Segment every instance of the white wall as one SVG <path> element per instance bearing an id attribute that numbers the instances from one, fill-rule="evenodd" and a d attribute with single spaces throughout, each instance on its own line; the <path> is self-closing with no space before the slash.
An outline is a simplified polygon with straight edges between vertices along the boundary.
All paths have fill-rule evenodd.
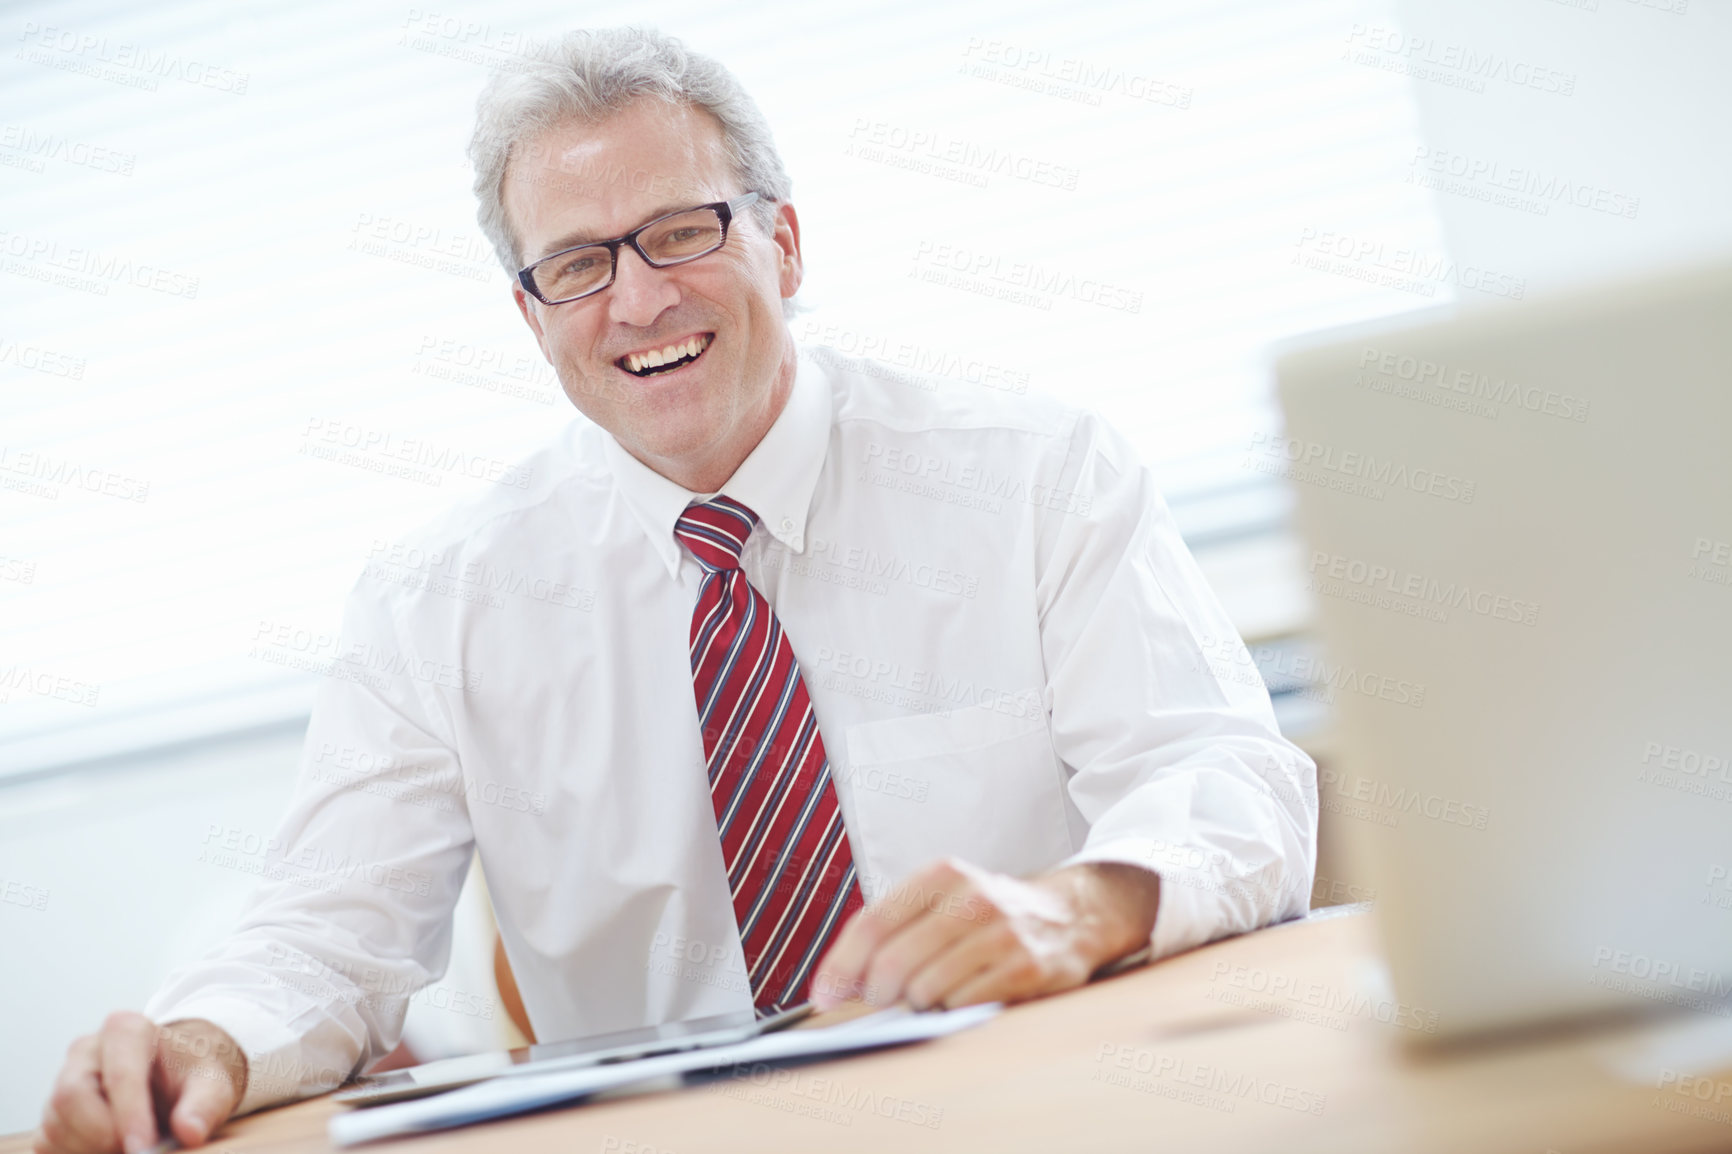
<path id="1" fill-rule="evenodd" d="M 1366 32 L 1355 45 L 1388 67 L 1401 60 L 1431 71 L 1411 79 L 1429 155 L 1407 171 L 1440 179 L 1473 166 L 1472 180 L 1458 176 L 1434 195 L 1451 257 L 1525 277 L 1530 295 L 1579 282 L 1732 252 L 1732 4 L 1720 0 L 1398 0 L 1406 44 Z M 1483 93 L 1459 86 L 1483 78 Z M 1478 199 L 1506 193 L 1505 204 Z"/>
<path id="2" fill-rule="evenodd" d="M 0 895 L 0 968 L 0 1020 L 6 1024 L 0 1051 L 0 1134 L 33 1128 L 70 1040 L 96 1030 L 110 1010 L 141 1008 L 169 971 L 202 955 L 231 929 L 255 877 L 224 862 L 262 862 L 244 847 L 271 836 L 288 803 L 305 727 L 283 729 L 139 756 L 34 782 L 0 786 Z M 521 1044 L 497 997 L 491 971 L 495 929 L 478 868 L 473 868 L 459 899 L 452 958 L 445 976 L 411 1000 L 404 1036 L 423 1059 Z M 241 852 L 211 852 L 238 841 Z"/>
<path id="3" fill-rule="evenodd" d="M 40 899 L 42 908 L 0 900 L 0 1015 L 7 1037 L 0 1049 L 0 1134 L 34 1127 L 68 1042 L 97 1029 L 108 1010 L 141 1007 L 171 968 L 199 954 L 234 922 L 253 877 L 200 860 L 210 831 L 231 828 L 269 834 L 287 804 L 300 745 L 299 731 L 283 731 L 224 742 L 5 788 L 0 794 L 0 883 L 32 887 L 12 894 Z"/>

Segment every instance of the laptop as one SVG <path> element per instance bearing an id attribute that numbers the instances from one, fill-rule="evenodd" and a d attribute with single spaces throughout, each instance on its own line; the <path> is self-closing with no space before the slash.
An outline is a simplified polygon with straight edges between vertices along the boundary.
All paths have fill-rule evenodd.
<path id="1" fill-rule="evenodd" d="M 1401 322 L 1338 330 L 1282 352 L 1275 367 L 1286 429 L 1252 442 L 1260 466 L 1289 477 L 1317 627 L 1346 691 L 1336 693 L 1338 756 L 1319 771 L 1320 820 L 1379 894 L 1376 912 L 1394 992 L 1445 1038 L 1641 1006 L 1732 1016 L 1732 263 L 1686 269 L 1480 313 L 1431 313 Z"/>

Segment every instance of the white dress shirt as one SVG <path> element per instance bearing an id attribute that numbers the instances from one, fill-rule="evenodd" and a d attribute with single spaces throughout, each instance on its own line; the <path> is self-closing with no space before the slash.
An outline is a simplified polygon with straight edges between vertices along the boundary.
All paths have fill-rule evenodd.
<path id="1" fill-rule="evenodd" d="M 318 691 L 294 799 L 239 928 L 205 959 L 173 974 L 145 1009 L 154 1020 L 206 1017 L 238 1039 L 253 1067 L 242 1110 L 330 1087 L 395 1046 L 410 996 L 446 969 L 453 902 L 478 849 L 511 963 L 536 1036 L 549 1040 L 752 1008 L 709 792 L 688 658 L 689 620 L 704 574 L 673 536 L 674 521 L 696 495 L 645 467 L 598 427 L 578 419 L 524 466 L 527 486 L 501 485 L 374 557 L 347 602 L 338 661 Z M 789 403 L 722 491 L 759 514 L 741 563 L 789 636 L 818 719 L 866 899 L 946 854 L 1016 876 L 1082 861 L 1134 862 L 1163 875 L 1152 946 L 1159 956 L 1305 912 L 1314 868 L 1315 766 L 1278 733 L 1264 686 L 1205 651 L 1234 630 L 1191 559 L 1156 488 L 1124 439 L 1092 414 L 1049 401 L 964 389 L 926 393 L 825 351 L 803 350 Z"/>

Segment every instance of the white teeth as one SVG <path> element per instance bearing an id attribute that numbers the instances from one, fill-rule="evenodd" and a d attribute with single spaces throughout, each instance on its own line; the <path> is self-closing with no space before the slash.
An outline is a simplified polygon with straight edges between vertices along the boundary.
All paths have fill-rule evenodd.
<path id="1" fill-rule="evenodd" d="M 658 350 L 627 354 L 624 359 L 626 368 L 636 374 L 686 357 L 694 357 L 708 346 L 708 339 L 702 336 L 696 336 L 684 342 Z"/>

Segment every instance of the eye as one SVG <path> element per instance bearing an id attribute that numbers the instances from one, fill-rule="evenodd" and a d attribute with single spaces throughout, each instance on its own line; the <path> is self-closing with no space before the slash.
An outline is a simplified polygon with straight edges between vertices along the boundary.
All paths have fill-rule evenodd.
<path id="1" fill-rule="evenodd" d="M 585 255 L 574 258 L 561 265 L 558 270 L 558 276 L 581 276 L 587 274 L 596 267 L 597 261 L 594 256 Z"/>

